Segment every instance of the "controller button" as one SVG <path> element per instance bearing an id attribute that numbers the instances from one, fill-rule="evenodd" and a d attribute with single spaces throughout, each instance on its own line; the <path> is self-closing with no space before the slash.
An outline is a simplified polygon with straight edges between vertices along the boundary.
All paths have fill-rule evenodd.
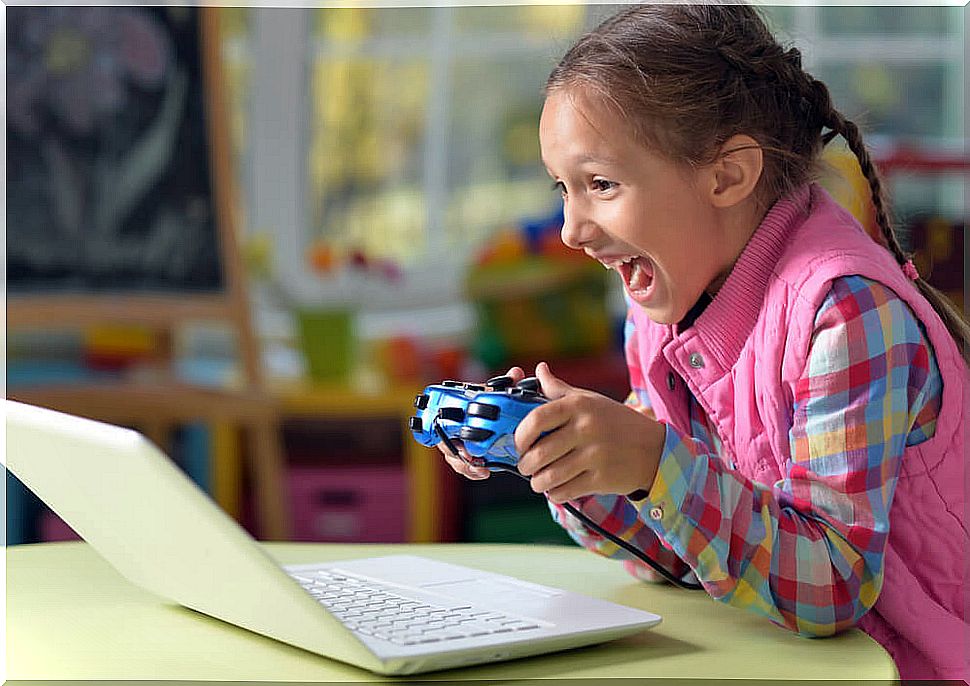
<path id="1" fill-rule="evenodd" d="M 516 384 L 517 388 L 530 391 L 537 392 L 540 390 L 540 383 L 537 377 L 529 377 L 523 379 Z"/>
<path id="2" fill-rule="evenodd" d="M 414 403 L 414 407 L 420 410 L 426 409 L 430 397 L 424 394 L 420 394 L 415 396 Z"/>
<path id="3" fill-rule="evenodd" d="M 465 417 L 465 413 L 463 409 L 458 407 L 444 407 L 439 410 L 439 415 L 440 419 L 458 422 L 463 422 Z"/>
<path id="4" fill-rule="evenodd" d="M 459 431 L 459 438 L 464 441 L 477 442 L 486 440 L 492 436 L 494 432 L 486 429 L 464 426 Z"/>
<path id="5" fill-rule="evenodd" d="M 514 379 L 509 376 L 497 376 L 486 381 L 486 386 L 498 391 L 504 390 L 510 387 L 514 384 Z"/>
<path id="6" fill-rule="evenodd" d="M 422 421 L 420 417 L 409 417 L 409 427 L 412 431 L 419 432 L 423 432 L 423 425 Z"/>
<path id="7" fill-rule="evenodd" d="M 467 383 L 463 386 L 467 390 L 477 392 L 481 392 L 486 390 L 486 386 L 479 384 L 475 384 Z"/>
<path id="8" fill-rule="evenodd" d="M 497 406 L 474 402 L 468 405 L 467 410 L 467 415 L 475 417 L 479 417 L 490 420 L 497 420 L 500 414 L 500 408 Z"/>
<path id="9" fill-rule="evenodd" d="M 465 385 L 461 382 L 450 380 L 446 380 L 441 382 L 441 386 L 452 388 L 457 388 Z"/>

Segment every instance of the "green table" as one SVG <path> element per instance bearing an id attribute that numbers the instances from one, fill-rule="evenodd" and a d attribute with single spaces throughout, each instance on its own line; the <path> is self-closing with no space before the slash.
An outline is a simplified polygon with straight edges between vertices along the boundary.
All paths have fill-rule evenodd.
<path id="1" fill-rule="evenodd" d="M 812 640 L 793 635 L 752 614 L 716 603 L 702 593 L 636 582 L 618 564 L 574 547 L 476 544 L 379 545 L 267 544 L 269 553 L 284 563 L 304 563 L 404 552 L 477 567 L 564 588 L 662 614 L 664 622 L 656 629 L 606 644 L 503 663 L 420 675 L 420 681 L 645 678 L 657 679 L 824 679 L 889 681 L 898 677 L 893 663 L 885 651 L 861 631 L 850 631 L 830 639 Z M 15 546 L 7 549 L 7 680 L 135 680 L 321 682 L 403 681 L 399 678 L 383 678 L 246 631 L 163 601 L 128 583 L 83 542 Z M 231 570 L 213 570 L 213 574 L 231 574 Z"/>

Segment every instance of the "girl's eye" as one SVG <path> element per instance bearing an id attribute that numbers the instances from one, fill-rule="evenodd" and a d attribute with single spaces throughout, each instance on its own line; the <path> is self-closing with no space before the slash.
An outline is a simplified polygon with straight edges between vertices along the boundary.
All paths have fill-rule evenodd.
<path id="1" fill-rule="evenodd" d="M 552 185 L 552 190 L 556 191 L 565 196 L 566 194 L 566 189 L 564 184 L 560 181 L 555 181 Z"/>
<path id="2" fill-rule="evenodd" d="M 593 179 L 592 185 L 596 191 L 602 192 L 606 192 L 612 190 L 617 185 L 613 182 L 609 181 L 605 179 Z"/>

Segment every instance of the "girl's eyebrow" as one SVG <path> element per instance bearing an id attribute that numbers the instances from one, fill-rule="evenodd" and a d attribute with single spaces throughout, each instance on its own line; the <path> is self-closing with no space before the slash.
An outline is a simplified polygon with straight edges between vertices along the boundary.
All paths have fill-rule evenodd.
<path id="1" fill-rule="evenodd" d="M 614 158 L 609 156 L 597 155 L 587 152 L 578 153 L 571 158 L 570 162 L 577 165 L 590 164 L 597 164 L 605 166 L 618 166 L 618 161 Z M 550 171 L 543 159 L 543 165 L 550 176 L 554 176 Z"/>
<path id="2" fill-rule="evenodd" d="M 617 165 L 617 160 L 609 156 L 595 155 L 592 153 L 587 152 L 575 155 L 573 158 L 574 163 L 579 165 L 586 164 Z"/>

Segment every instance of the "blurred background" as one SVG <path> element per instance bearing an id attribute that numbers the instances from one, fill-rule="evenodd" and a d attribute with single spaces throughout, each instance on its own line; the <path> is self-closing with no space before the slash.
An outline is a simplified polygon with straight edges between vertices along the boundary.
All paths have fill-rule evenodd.
<path id="1" fill-rule="evenodd" d="M 525 482 L 504 475 L 468 483 L 446 468 L 436 452 L 416 445 L 406 426 L 415 393 L 444 379 L 483 380 L 517 364 L 529 370 L 542 358 L 565 380 L 622 400 L 629 390 L 622 350 L 623 302 L 619 282 L 560 245 L 561 203 L 539 161 L 537 125 L 545 76 L 575 38 L 617 8 L 609 5 L 559 5 L 312 9 L 148 7 L 10 7 L 6 9 L 7 143 L 7 396 L 138 428 L 160 445 L 219 505 L 260 538 L 317 541 L 480 541 L 568 543 Z M 801 47 L 806 69 L 829 84 L 839 110 L 860 125 L 888 182 L 901 235 L 921 273 L 963 307 L 967 160 L 965 134 L 967 10 L 959 7 L 784 7 L 762 8 L 778 36 Z M 72 539 L 73 531 L 8 473 L 6 543 Z M 824 185 L 870 229 L 872 212 L 858 166 L 837 141 L 827 152 Z"/>

